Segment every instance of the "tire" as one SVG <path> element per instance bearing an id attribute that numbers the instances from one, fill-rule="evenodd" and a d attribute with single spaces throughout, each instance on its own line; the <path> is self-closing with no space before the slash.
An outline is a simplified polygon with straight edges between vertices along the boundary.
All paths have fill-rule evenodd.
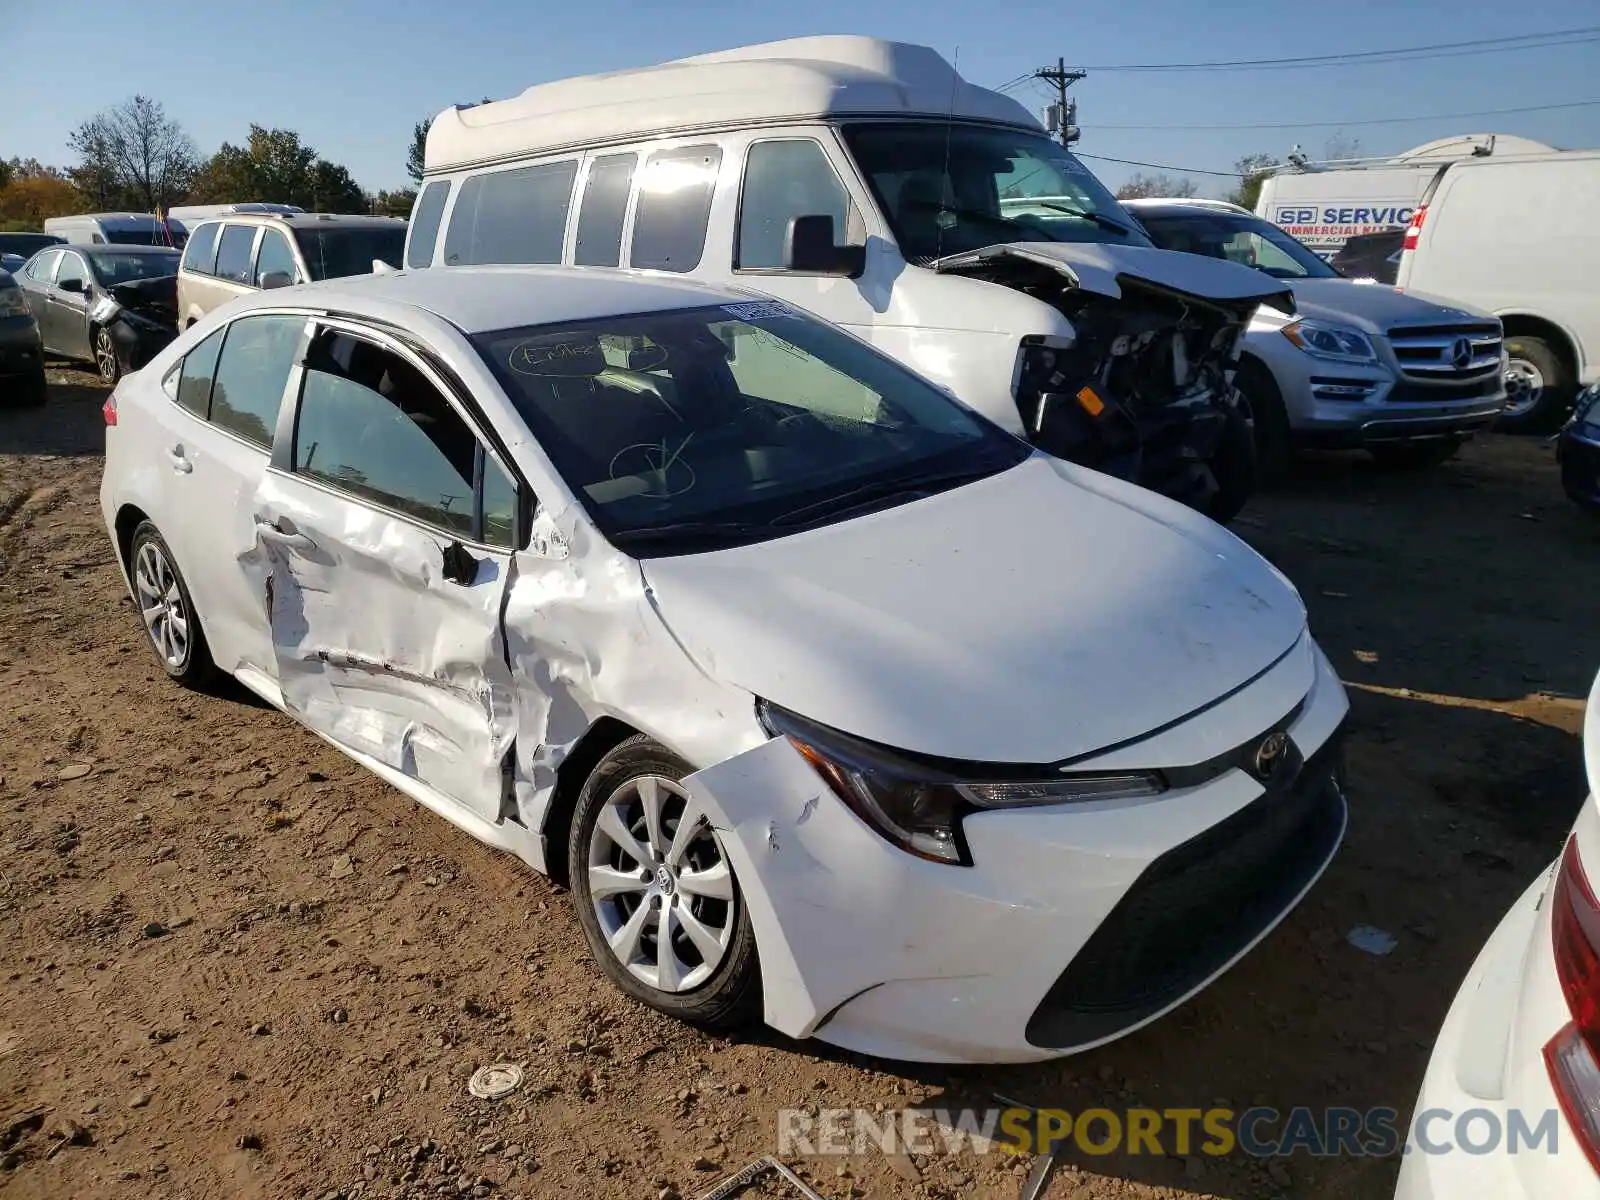
<path id="1" fill-rule="evenodd" d="M 655 1010 L 708 1030 L 731 1030 L 752 1024 L 761 1014 L 760 969 L 749 913 L 719 837 L 703 825 L 675 864 L 671 845 L 688 801 L 680 781 L 693 771 L 688 764 L 644 735 L 634 735 L 604 756 L 585 782 L 576 804 L 568 839 L 569 876 L 578 916 L 595 961 L 619 990 Z M 669 932 L 670 974 L 663 983 L 659 928 L 675 916 L 679 924 Z M 623 940 L 640 911 L 645 913 L 626 951 L 613 950 L 612 939 Z M 652 795 L 657 806 L 656 837 L 650 837 L 646 809 Z M 693 919 L 703 935 L 696 942 L 684 931 L 684 918 Z M 650 861 L 644 863 L 621 847 L 626 839 Z M 595 884 L 604 882 L 616 889 L 595 897 Z M 693 889 L 684 880 L 699 876 Z"/>
<path id="2" fill-rule="evenodd" d="M 1535 337 L 1509 336 L 1505 343 L 1509 361 L 1507 372 L 1508 405 L 1494 426 L 1500 431 L 1514 433 L 1537 433 L 1551 431 L 1566 414 L 1575 396 L 1574 377 L 1564 358 L 1545 340 Z"/>
<path id="3" fill-rule="evenodd" d="M 1256 474 L 1261 483 L 1277 483 L 1288 476 L 1293 460 L 1292 434 L 1286 407 L 1276 382 L 1268 369 L 1253 359 L 1244 359 L 1236 372 L 1235 384 L 1248 406 L 1253 420 L 1256 452 Z"/>
<path id="4" fill-rule="evenodd" d="M 1217 489 L 1207 503 L 1206 514 L 1218 523 L 1225 524 L 1237 516 L 1255 490 L 1257 478 L 1256 444 L 1251 422 L 1243 405 L 1228 409 L 1228 418 L 1209 464 Z"/>
<path id="5" fill-rule="evenodd" d="M 116 346 L 109 329 L 103 326 L 95 326 L 91 332 L 91 345 L 96 366 L 101 379 L 107 385 L 114 386 L 121 377 L 122 369 Z"/>
<path id="6" fill-rule="evenodd" d="M 135 529 L 130 547 L 129 574 L 133 583 L 134 601 L 148 642 L 165 672 L 180 684 L 199 689 L 212 679 L 215 669 L 190 593 L 170 550 L 154 523 L 144 520 Z"/>
<path id="7" fill-rule="evenodd" d="M 1424 469 L 1440 465 L 1455 456 L 1463 443 L 1458 437 L 1434 440 L 1371 446 L 1367 449 L 1379 466 L 1399 470 Z"/>

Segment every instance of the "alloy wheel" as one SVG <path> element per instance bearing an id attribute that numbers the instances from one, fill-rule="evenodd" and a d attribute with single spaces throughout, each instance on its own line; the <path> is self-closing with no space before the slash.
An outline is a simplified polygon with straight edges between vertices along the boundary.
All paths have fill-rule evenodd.
<path id="1" fill-rule="evenodd" d="M 95 332 L 94 347 L 95 361 L 102 380 L 108 383 L 115 383 L 118 377 L 119 367 L 113 341 L 108 329 L 99 327 Z"/>
<path id="2" fill-rule="evenodd" d="M 590 900 L 602 934 L 615 958 L 640 982 L 666 993 L 687 993 L 708 981 L 727 955 L 738 923 L 732 874 L 720 839 L 698 813 L 683 785 L 659 775 L 643 775 L 624 782 L 605 802 L 590 834 L 586 869 Z"/>
<path id="3" fill-rule="evenodd" d="M 138 549 L 135 566 L 135 588 L 140 614 L 154 648 L 171 670 L 181 670 L 187 661 L 190 647 L 190 616 L 174 570 L 160 546 L 152 541 L 146 541 Z"/>

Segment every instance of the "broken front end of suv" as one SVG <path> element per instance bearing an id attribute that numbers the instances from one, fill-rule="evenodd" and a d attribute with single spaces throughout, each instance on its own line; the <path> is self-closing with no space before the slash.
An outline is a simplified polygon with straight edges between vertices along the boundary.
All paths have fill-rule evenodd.
<path id="1" fill-rule="evenodd" d="M 1013 389 L 1020 417 L 1029 439 L 1049 454 L 1141 484 L 1225 522 L 1235 516 L 1255 487 L 1254 431 L 1249 411 L 1232 382 L 1239 340 L 1259 303 L 1293 313 L 1293 294 L 1261 272 L 1236 264 L 1166 251 L 1084 244 L 1023 243 L 995 246 L 939 260 L 935 269 L 1008 286 L 1051 304 L 1072 322 L 1073 337 L 1025 337 Z"/>

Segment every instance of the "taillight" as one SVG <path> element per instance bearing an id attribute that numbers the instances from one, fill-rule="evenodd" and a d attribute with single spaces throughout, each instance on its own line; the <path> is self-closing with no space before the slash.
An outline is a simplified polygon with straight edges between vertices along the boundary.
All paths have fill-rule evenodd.
<path id="1" fill-rule="evenodd" d="M 1553 950 L 1558 979 L 1572 1019 L 1544 1048 L 1544 1057 L 1554 1090 L 1568 1122 L 1575 1132 L 1593 1168 L 1600 1171 L 1600 905 L 1586 877 L 1575 837 L 1568 840 L 1550 896 Z"/>
<path id="2" fill-rule="evenodd" d="M 106 427 L 116 427 L 118 412 L 116 394 L 113 392 L 106 400 L 102 407 L 102 411 Z"/>
<path id="3" fill-rule="evenodd" d="M 1427 205 L 1421 205 L 1415 210 L 1414 214 L 1405 231 L 1403 239 L 1403 250 L 1414 250 L 1417 246 L 1427 210 Z"/>

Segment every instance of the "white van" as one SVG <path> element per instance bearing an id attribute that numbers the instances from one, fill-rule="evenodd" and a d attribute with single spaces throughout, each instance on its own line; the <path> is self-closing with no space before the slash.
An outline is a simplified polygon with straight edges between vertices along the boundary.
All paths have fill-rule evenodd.
<path id="1" fill-rule="evenodd" d="M 48 218 L 43 222 L 43 232 L 63 239 L 70 244 L 90 245 L 103 244 L 170 245 L 170 235 L 162 221 L 150 214 L 128 213 L 100 213 Z"/>
<path id="2" fill-rule="evenodd" d="M 1554 427 L 1570 408 L 1580 386 L 1600 380 L 1600 224 L 1600 149 L 1508 158 L 1490 157 L 1441 167 L 1407 229 L 1396 285 L 1492 312 L 1502 320 L 1508 357 L 1508 404 L 1501 427 L 1540 431 Z"/>
<path id="3" fill-rule="evenodd" d="M 1249 415 L 1237 404 L 1230 377 L 1239 337 L 1261 300 L 1293 310 L 1285 286 L 1239 264 L 1159 251 L 1101 184 L 1015 101 L 964 81 L 931 49 L 858 37 L 815 37 L 743 48 L 649 68 L 538 85 L 509 100 L 448 109 L 433 121 L 427 137 L 425 183 L 412 215 L 405 263 L 412 268 L 488 263 L 543 263 L 644 268 L 756 289 L 844 326 L 1049 452 L 1137 480 L 1225 520 L 1239 509 L 1254 483 Z"/>

